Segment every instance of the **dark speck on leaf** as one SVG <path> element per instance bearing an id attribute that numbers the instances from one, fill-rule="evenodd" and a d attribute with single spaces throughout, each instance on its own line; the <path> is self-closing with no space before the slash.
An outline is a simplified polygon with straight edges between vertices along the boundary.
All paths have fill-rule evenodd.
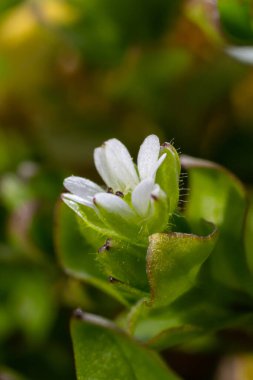
<path id="1" fill-rule="evenodd" d="M 109 239 L 108 238 L 103 246 L 102 246 L 98 249 L 98 253 L 101 253 L 107 251 L 111 248 L 111 240 Z"/>
<path id="2" fill-rule="evenodd" d="M 113 284 L 114 283 L 123 283 L 121 281 L 111 276 L 109 276 L 108 279 L 109 282 Z"/>

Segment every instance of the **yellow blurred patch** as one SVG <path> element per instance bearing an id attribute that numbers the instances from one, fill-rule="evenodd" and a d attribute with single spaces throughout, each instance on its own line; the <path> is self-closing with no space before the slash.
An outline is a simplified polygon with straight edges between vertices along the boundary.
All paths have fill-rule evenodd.
<path id="1" fill-rule="evenodd" d="M 50 27 L 60 25 L 68 24 L 74 21 L 77 16 L 73 8 L 64 2 L 59 0 L 42 0 L 40 1 L 36 1 L 16 7 L 7 13 L 0 25 L 0 42 L 7 44 L 17 44 L 21 42 L 31 35 L 38 26 Z"/>

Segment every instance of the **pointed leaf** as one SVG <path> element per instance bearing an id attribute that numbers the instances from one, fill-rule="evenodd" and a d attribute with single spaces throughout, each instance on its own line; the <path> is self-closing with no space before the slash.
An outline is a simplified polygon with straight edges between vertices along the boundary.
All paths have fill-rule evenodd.
<path id="1" fill-rule="evenodd" d="M 175 380 L 179 378 L 169 370 L 156 353 L 142 346 L 125 334 L 109 321 L 87 313 L 83 313 L 79 310 L 75 315 L 80 319 L 73 319 L 71 325 L 71 329 L 78 380 L 106 380 L 110 379 L 125 380 Z"/>
<path id="2" fill-rule="evenodd" d="M 80 225 L 78 223 L 74 213 L 63 204 L 59 202 L 56 217 L 56 224 L 55 239 L 58 257 L 61 264 L 65 271 L 70 275 L 76 278 L 84 281 L 106 292 L 124 304 L 126 304 L 126 302 L 117 290 L 112 285 L 108 283 L 108 278 L 103 272 L 96 258 L 98 254 L 97 251 L 104 241 L 104 237 L 98 234 L 94 235 L 94 231 L 86 226 Z M 82 233 L 80 232 L 80 228 L 82 229 Z"/>
<path id="3" fill-rule="evenodd" d="M 186 211 L 186 217 L 192 228 L 196 230 L 202 218 L 217 225 L 220 232 L 218 242 L 214 251 L 210 259 L 210 269 L 212 277 L 228 286 L 240 289 L 243 287 L 251 289 L 252 285 L 247 267 L 245 254 L 243 250 L 242 240 L 243 228 L 247 203 L 245 190 L 239 180 L 232 174 L 222 167 L 211 162 L 192 158 L 193 157 L 181 156 L 182 164 L 189 172 L 189 183 L 190 193 L 187 204 Z"/>
<path id="4" fill-rule="evenodd" d="M 190 234 L 178 233 L 158 233 L 151 236 L 148 250 L 147 261 L 147 272 L 151 290 L 151 301 L 154 306 L 158 307 L 167 305 L 176 299 L 194 285 L 199 269 L 214 248 L 217 237 L 217 231 L 215 230 L 209 235 L 204 237 Z"/>

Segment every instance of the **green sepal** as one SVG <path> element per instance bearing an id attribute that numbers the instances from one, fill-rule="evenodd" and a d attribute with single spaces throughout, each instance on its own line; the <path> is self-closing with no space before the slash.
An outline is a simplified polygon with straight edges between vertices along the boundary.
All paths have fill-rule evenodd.
<path id="1" fill-rule="evenodd" d="M 61 202 L 59 202 L 56 209 L 55 238 L 56 249 L 59 261 L 65 272 L 71 276 L 94 286 L 113 297 L 123 304 L 128 305 L 126 300 L 116 288 L 109 283 L 108 278 L 97 261 L 98 249 L 103 244 L 105 237 L 97 233 L 86 225 L 82 223 L 68 207 Z"/>
<path id="2" fill-rule="evenodd" d="M 165 159 L 157 171 L 156 178 L 155 182 L 160 185 L 161 189 L 166 193 L 168 200 L 169 213 L 172 214 L 177 207 L 179 198 L 179 179 L 181 168 L 180 160 L 177 151 L 174 146 L 168 143 L 162 145 L 160 152 L 160 156 L 166 153 L 166 157 Z"/>
<path id="3" fill-rule="evenodd" d="M 163 231 L 168 229 L 169 227 L 169 219 L 170 201 L 166 195 L 165 194 L 161 194 L 160 193 L 159 198 L 155 198 L 151 200 L 151 214 L 148 219 L 147 222 L 147 226 L 148 236 L 154 233 Z"/>
<path id="4" fill-rule="evenodd" d="M 75 360 L 77 376 L 77 380 L 106 380 L 110 379 L 125 380 L 180 380 L 165 364 L 155 352 L 147 348 L 128 336 L 113 323 L 100 317 L 77 310 L 71 324 L 71 332 L 74 349 Z"/>
<path id="5" fill-rule="evenodd" d="M 218 234 L 215 228 L 213 232 L 206 236 L 199 236 L 191 234 L 179 233 L 158 233 L 150 236 L 147 257 L 147 273 L 149 281 L 151 294 L 151 304 L 155 307 L 161 307 L 169 304 L 192 287 L 195 284 L 199 270 L 214 248 Z"/>
<path id="6" fill-rule="evenodd" d="M 144 243 L 146 237 L 142 230 L 141 226 L 138 223 L 138 216 L 133 214 L 129 219 L 124 218 L 118 211 L 107 209 L 96 204 L 97 210 L 98 208 L 100 218 L 103 222 L 106 227 L 111 232 L 109 235 L 115 236 L 121 240 L 129 241 L 130 240 L 140 243 Z"/>
<path id="7" fill-rule="evenodd" d="M 137 289 L 142 290 L 147 292 L 149 288 L 148 283 L 146 272 L 146 247 L 139 246 L 131 244 L 126 242 L 108 239 L 102 247 L 101 247 L 97 256 L 97 260 L 102 266 L 104 270 L 107 275 L 112 277 L 116 280 Z"/>
<path id="8" fill-rule="evenodd" d="M 83 222 L 85 226 L 89 228 L 94 230 L 100 234 L 106 236 L 110 234 L 110 230 L 106 227 L 104 223 L 99 217 L 96 211 L 92 208 L 78 203 L 72 200 L 66 199 L 64 199 L 64 201 L 70 209 L 72 209 L 80 218 Z"/>

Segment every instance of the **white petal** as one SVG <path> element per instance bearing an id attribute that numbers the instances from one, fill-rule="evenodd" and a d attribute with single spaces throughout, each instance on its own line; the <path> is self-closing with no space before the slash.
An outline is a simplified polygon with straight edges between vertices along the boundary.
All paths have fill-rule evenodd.
<path id="1" fill-rule="evenodd" d="M 253 63 L 253 50 L 252 46 L 242 46 L 240 47 L 232 46 L 226 49 L 225 48 L 225 52 L 232 57 L 244 63 L 252 65 Z"/>
<path id="2" fill-rule="evenodd" d="M 166 195 L 163 190 L 162 190 L 158 184 L 155 184 L 151 194 L 152 199 L 153 198 L 166 197 Z"/>
<path id="3" fill-rule="evenodd" d="M 142 216 L 147 216 L 149 209 L 152 191 L 154 190 L 154 181 L 151 179 L 146 179 L 141 182 L 138 185 L 134 190 L 132 194 L 132 203 L 136 211 Z"/>
<path id="4" fill-rule="evenodd" d="M 69 207 L 74 208 L 70 206 L 72 205 L 70 204 L 74 203 L 78 203 L 89 207 L 94 208 L 94 205 L 92 201 L 87 199 L 82 198 L 76 195 L 68 193 L 63 193 L 61 196 L 62 199 Z"/>
<path id="5" fill-rule="evenodd" d="M 141 180 L 152 177 L 154 174 L 156 164 L 158 160 L 160 149 L 160 145 L 159 138 L 155 135 L 150 135 L 145 139 L 140 148 L 138 155 L 137 163 L 138 167 L 139 173 Z"/>
<path id="6" fill-rule="evenodd" d="M 155 178 L 156 173 L 158 169 L 161 165 L 165 159 L 166 157 L 166 153 L 164 153 L 159 159 L 156 163 L 154 169 L 152 177 Z"/>
<path id="7" fill-rule="evenodd" d="M 93 200 L 94 204 L 99 208 L 103 208 L 107 213 L 112 214 L 117 214 L 122 218 L 128 220 L 136 217 L 135 213 L 133 211 L 127 203 L 120 197 L 113 194 L 107 193 L 98 193 L 100 194 L 96 194 Z"/>
<path id="8" fill-rule="evenodd" d="M 107 159 L 105 154 L 105 150 L 103 146 L 94 150 L 94 158 L 95 166 L 102 179 L 103 179 L 105 183 L 108 187 L 112 187 L 114 190 L 117 186 L 117 182 L 114 179 L 114 175 L 109 166 L 108 165 Z"/>
<path id="9" fill-rule="evenodd" d="M 137 185 L 139 181 L 137 173 L 131 157 L 127 149 L 119 140 L 115 139 L 110 139 L 104 143 L 104 148 L 107 161 L 111 173 L 113 173 L 113 177 L 117 184 L 118 188 L 113 189 L 116 191 L 119 190 L 123 192 L 127 192 L 132 189 Z"/>
<path id="10" fill-rule="evenodd" d="M 74 176 L 73 176 L 66 178 L 64 181 L 64 185 L 67 190 L 81 198 L 86 199 L 92 199 L 95 194 L 103 191 L 103 189 L 95 183 L 87 179 L 80 177 Z"/>

